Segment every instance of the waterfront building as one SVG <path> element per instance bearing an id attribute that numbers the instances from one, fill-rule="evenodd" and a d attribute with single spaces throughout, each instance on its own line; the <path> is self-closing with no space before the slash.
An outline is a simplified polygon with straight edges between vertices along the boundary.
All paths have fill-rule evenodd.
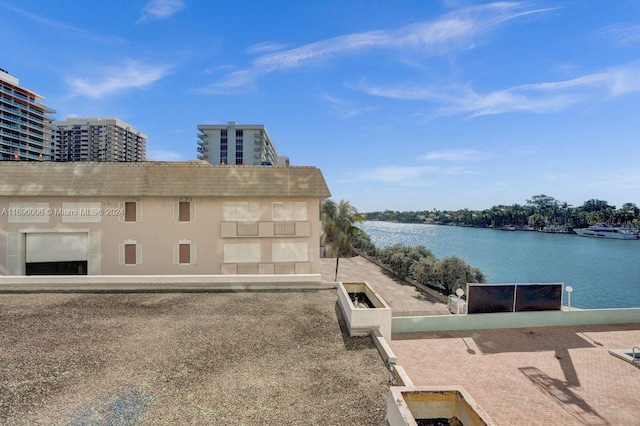
<path id="1" fill-rule="evenodd" d="M 314 167 L 237 167 L 215 166 L 202 161 L 178 162 L 146 162 L 136 163 L 110 162 L 63 162 L 29 163 L 3 162 L 0 166 L 0 260 L 0 275 L 84 274 L 91 275 L 265 275 L 320 274 L 320 204 L 330 193 L 320 170 Z"/>
<path id="2" fill-rule="evenodd" d="M 0 69 L 0 160 L 35 161 L 45 161 L 52 160 L 53 156 L 51 140 L 52 135 L 51 128 L 51 119 L 48 114 L 56 112 L 39 101 L 45 98 L 30 90 L 20 86 L 18 78 L 14 77 L 4 70 Z"/>
<path id="3" fill-rule="evenodd" d="M 70 118 L 66 120 L 53 122 L 54 140 L 54 161 L 106 161 L 137 162 L 146 160 L 146 149 L 147 135 L 138 131 L 128 124 L 116 118 Z"/>
<path id="4" fill-rule="evenodd" d="M 202 124 L 197 126 L 199 131 L 198 138 L 198 159 L 204 160 L 215 165 L 278 165 L 278 155 L 275 146 L 264 125 L 256 124 L 241 124 L 231 121 L 226 124 Z"/>

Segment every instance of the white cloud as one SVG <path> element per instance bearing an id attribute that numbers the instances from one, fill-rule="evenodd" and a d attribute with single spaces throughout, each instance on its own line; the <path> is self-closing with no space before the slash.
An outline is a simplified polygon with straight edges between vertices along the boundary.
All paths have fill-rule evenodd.
<path id="1" fill-rule="evenodd" d="M 198 92 L 208 94 L 238 94 L 251 92 L 254 88 L 254 76 L 252 72 L 248 70 L 240 70 L 229 73 L 218 82 L 212 84 L 203 89 L 198 90 Z"/>
<path id="2" fill-rule="evenodd" d="M 86 39 L 90 39 L 103 42 L 123 42 L 123 40 L 119 38 L 101 36 L 83 28 L 73 26 L 63 22 L 36 14 L 30 12 L 16 7 L 4 4 L 0 4 L 0 5 L 37 23 L 69 33 L 76 37 L 80 36 Z"/>
<path id="3" fill-rule="evenodd" d="M 269 53 L 282 50 L 287 48 L 290 44 L 285 44 L 273 42 L 261 42 L 248 47 L 246 50 L 246 53 L 251 54 L 260 54 Z"/>
<path id="4" fill-rule="evenodd" d="M 374 181 L 392 182 L 411 181 L 421 177 L 425 171 L 423 167 L 412 167 L 390 166 L 383 167 L 379 167 L 369 171 L 360 172 L 360 176 L 364 179 Z"/>
<path id="5" fill-rule="evenodd" d="M 343 116 L 348 117 L 352 117 L 360 115 L 369 112 L 375 111 L 379 108 L 372 106 L 353 106 L 352 103 L 336 97 L 326 94 L 325 94 L 320 97 L 329 103 L 336 112 Z"/>
<path id="6" fill-rule="evenodd" d="M 185 3 L 181 0 L 149 0 L 146 4 L 142 12 L 142 16 L 138 21 L 138 23 L 150 20 L 159 20 L 166 19 L 172 16 L 176 13 L 185 8 Z"/>
<path id="7" fill-rule="evenodd" d="M 613 45 L 617 47 L 625 47 L 634 45 L 640 42 L 640 25 L 624 25 L 618 25 L 603 27 L 596 31 L 596 35 L 606 39 Z"/>
<path id="8" fill-rule="evenodd" d="M 68 80 L 76 96 L 82 96 L 97 99 L 119 92 L 125 91 L 129 89 L 140 89 L 150 85 L 168 75 L 170 67 L 162 65 L 151 65 L 132 60 L 127 60 L 124 65 L 120 66 L 108 67 L 99 72 L 100 75 L 89 79 L 85 78 L 73 77 Z"/>
<path id="9" fill-rule="evenodd" d="M 420 165 L 414 166 L 390 165 L 388 166 L 376 167 L 372 169 L 366 169 L 355 171 L 353 175 L 355 181 L 379 182 L 400 184 L 407 185 L 422 185 L 429 180 L 439 176 L 448 176 L 473 175 L 478 173 L 478 172 L 460 167 L 445 167 Z"/>
<path id="10" fill-rule="evenodd" d="M 551 113 L 566 109 L 574 105 L 588 100 L 619 96 L 640 91 L 640 64 L 632 63 L 568 80 L 521 85 L 484 94 L 478 93 L 468 86 L 413 86 L 406 84 L 385 87 L 373 85 L 363 82 L 351 88 L 371 95 L 396 99 L 411 100 L 418 100 L 441 105 L 435 115 L 448 115 L 463 114 L 473 117 L 514 112 Z"/>
<path id="11" fill-rule="evenodd" d="M 526 15 L 545 12 L 551 9 L 529 9 L 525 3 L 498 2 L 463 9 L 446 14 L 436 20 L 413 24 L 394 30 L 383 31 L 381 30 L 350 34 L 319 41 L 288 50 L 265 54 L 255 59 L 249 68 L 230 74 L 201 91 L 205 93 L 232 93 L 240 89 L 245 85 L 250 85 L 261 75 L 277 71 L 289 70 L 324 62 L 339 57 L 374 50 L 385 50 L 402 53 L 417 50 L 425 52 L 440 53 L 457 49 L 467 49 L 473 47 L 482 35 L 490 31 L 502 23 Z M 255 45 L 250 49 L 257 47 L 276 47 L 267 43 L 263 46 Z M 236 73 L 241 73 L 240 79 Z"/>

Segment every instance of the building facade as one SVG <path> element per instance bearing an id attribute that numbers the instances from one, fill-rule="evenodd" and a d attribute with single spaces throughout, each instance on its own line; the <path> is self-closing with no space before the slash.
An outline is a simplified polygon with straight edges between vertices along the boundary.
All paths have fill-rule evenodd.
<path id="1" fill-rule="evenodd" d="M 58 274 L 119 275 L 151 275 L 320 274 L 320 202 L 331 195 L 319 169 L 312 167 L 242 167 L 214 166 L 201 161 L 177 163 L 152 162 L 134 163 L 57 162 L 33 163 L 3 162 L 0 166 L 0 241 L 0 275 L 53 275 Z"/>
<path id="2" fill-rule="evenodd" d="M 114 118 L 70 118 L 66 120 L 53 122 L 53 129 L 54 161 L 109 161 L 134 162 L 146 160 L 146 150 L 147 136 L 121 120 Z"/>
<path id="3" fill-rule="evenodd" d="M 264 125 L 240 124 L 232 121 L 224 125 L 210 125 L 202 124 L 197 126 L 199 131 L 198 138 L 198 159 L 203 160 L 215 165 L 278 165 L 278 155 L 275 147 Z"/>
<path id="4" fill-rule="evenodd" d="M 37 161 L 48 161 L 53 159 L 52 143 L 51 118 L 47 115 L 55 112 L 40 102 L 43 97 L 19 85 L 19 80 L 0 68 L 0 160 Z"/>

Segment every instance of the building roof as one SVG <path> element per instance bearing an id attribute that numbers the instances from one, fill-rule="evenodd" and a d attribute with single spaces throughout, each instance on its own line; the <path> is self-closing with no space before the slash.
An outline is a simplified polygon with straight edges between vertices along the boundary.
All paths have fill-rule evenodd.
<path id="1" fill-rule="evenodd" d="M 118 118 L 112 117 L 73 117 L 63 120 L 57 120 L 52 122 L 53 127 L 61 127 L 81 125 L 88 126 L 103 126 L 114 125 L 145 138 L 148 139 L 147 135 L 135 129 L 134 127 Z"/>
<path id="2" fill-rule="evenodd" d="M 313 197 L 326 198 L 332 196 L 320 170 L 314 167 L 244 166 L 218 166 L 200 161 L 178 162 L 139 162 L 133 163 L 77 162 L 24 162 L 0 161 L 0 196 L 195 196 L 233 196 Z"/>

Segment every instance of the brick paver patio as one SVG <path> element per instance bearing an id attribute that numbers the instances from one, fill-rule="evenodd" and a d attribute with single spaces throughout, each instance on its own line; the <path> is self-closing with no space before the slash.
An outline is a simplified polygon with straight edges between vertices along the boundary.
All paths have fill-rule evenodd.
<path id="1" fill-rule="evenodd" d="M 609 354 L 608 349 L 627 349 L 640 344 L 640 324 L 561 327 L 393 334 L 391 346 L 398 358 L 398 364 L 403 366 L 415 385 L 462 385 L 498 425 L 640 425 L 640 369 Z"/>

